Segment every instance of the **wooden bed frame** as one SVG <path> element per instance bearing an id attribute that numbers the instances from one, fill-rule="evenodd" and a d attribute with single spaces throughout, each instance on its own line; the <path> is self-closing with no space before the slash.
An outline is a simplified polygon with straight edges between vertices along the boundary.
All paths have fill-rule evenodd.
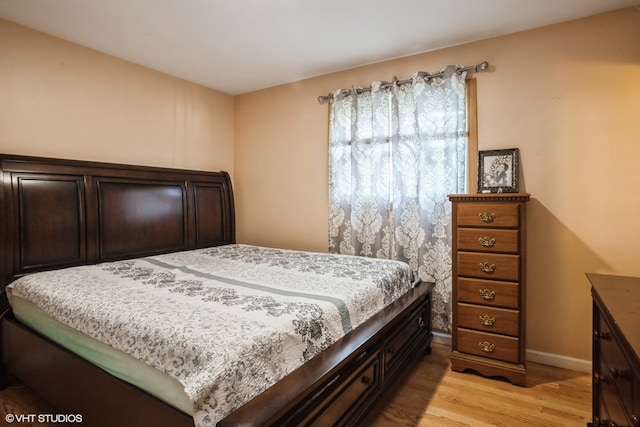
<path id="1" fill-rule="evenodd" d="M 194 426 L 192 418 L 133 386 L 114 377 L 23 325 L 13 317 L 3 288 L 15 278 L 32 272 L 233 243 L 235 239 L 234 201 L 230 179 L 225 172 L 209 172 L 6 155 L 0 155 L 0 210 L 3 219 L 0 225 L 0 298 L 2 361 L 0 368 L 0 388 L 5 387 L 10 377 L 16 377 L 47 400 L 61 413 L 82 415 L 84 424 L 94 426 L 139 425 L 172 426 Z M 417 355 L 430 351 L 431 284 L 422 283 L 369 321 L 348 334 L 330 348 L 222 420 L 218 426 L 263 425 L 356 425 L 365 417 L 375 402 Z"/>

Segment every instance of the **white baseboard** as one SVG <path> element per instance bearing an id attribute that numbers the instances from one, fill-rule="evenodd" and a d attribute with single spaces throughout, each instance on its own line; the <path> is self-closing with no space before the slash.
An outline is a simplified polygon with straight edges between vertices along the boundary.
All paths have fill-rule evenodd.
<path id="1" fill-rule="evenodd" d="M 449 346 L 453 345 L 452 344 L 451 334 L 447 334 L 435 331 L 433 333 L 433 338 L 432 342 Z"/>
<path id="2" fill-rule="evenodd" d="M 526 359 L 531 362 L 543 364 L 560 368 L 572 370 L 587 373 L 592 373 L 592 362 L 589 360 L 578 359 L 560 355 L 531 350 L 526 350 Z M 436 343 L 451 346 L 452 342 L 451 335 L 449 334 L 438 332 L 433 332 L 433 342 Z"/>
<path id="3" fill-rule="evenodd" d="M 527 350 L 526 355 L 527 361 L 538 363 L 585 373 L 592 373 L 592 362 L 589 360 L 585 360 L 564 356 L 532 350 Z"/>

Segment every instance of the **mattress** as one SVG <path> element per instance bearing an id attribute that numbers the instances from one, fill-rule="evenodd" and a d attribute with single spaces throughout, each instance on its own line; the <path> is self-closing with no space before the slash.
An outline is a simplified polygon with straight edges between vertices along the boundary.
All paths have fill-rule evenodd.
<path id="1" fill-rule="evenodd" d="M 407 264 L 395 261 L 239 245 L 217 247 L 31 274 L 8 285 L 8 293 L 15 315 L 25 323 L 118 377 L 132 383 L 193 416 L 196 426 L 215 425 L 219 420 L 318 354 L 408 291 L 412 285 L 412 272 Z"/>
<path id="2" fill-rule="evenodd" d="M 40 309 L 34 304 L 21 297 L 17 291 L 10 289 L 13 313 L 20 322 L 113 375 L 122 380 L 134 385 L 186 414 L 192 415 L 193 405 L 180 382 L 157 369 L 152 367 L 125 353 L 103 343 L 56 320 Z"/>

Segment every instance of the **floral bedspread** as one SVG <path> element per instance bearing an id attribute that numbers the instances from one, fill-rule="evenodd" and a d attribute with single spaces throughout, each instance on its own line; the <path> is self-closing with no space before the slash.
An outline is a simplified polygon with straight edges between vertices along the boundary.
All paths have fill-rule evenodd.
<path id="1" fill-rule="evenodd" d="M 33 274 L 22 278 L 11 284 L 24 298 L 35 304 L 55 319 L 165 372 L 179 381 L 194 404 L 194 419 L 197 426 L 211 426 L 317 354 L 410 289 L 413 276 L 408 265 L 400 262 L 360 257 L 284 250 L 244 245 L 229 245 L 210 248 Z"/>

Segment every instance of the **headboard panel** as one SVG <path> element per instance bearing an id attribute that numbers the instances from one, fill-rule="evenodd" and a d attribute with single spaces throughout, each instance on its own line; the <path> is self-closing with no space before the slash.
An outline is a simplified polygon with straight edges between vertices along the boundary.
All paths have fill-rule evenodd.
<path id="1" fill-rule="evenodd" d="M 19 245 L 19 249 L 20 269 L 26 271 L 35 270 L 52 265 L 80 264 L 86 261 L 86 243 L 83 183 L 82 177 L 76 176 L 23 173 L 14 173 L 7 182 L 13 187 L 13 191 L 6 200 L 10 202 L 11 196 L 18 197 L 17 203 L 14 207 L 14 216 L 5 210 L 7 219 L 11 220 L 14 232 L 14 238 Z"/>
<path id="2" fill-rule="evenodd" d="M 123 256 L 132 256 L 154 252 L 186 250 L 189 246 L 188 239 L 187 189 L 184 182 L 132 182 L 120 179 L 98 178 L 96 182 L 98 205 L 99 235 L 99 259 L 116 259 Z"/>
<path id="3" fill-rule="evenodd" d="M 235 224 L 233 195 L 229 175 L 224 172 L 209 172 L 6 155 L 0 155 L 0 211 L 3 217 L 0 227 L 0 290 L 16 277 L 31 272 L 65 267 L 231 243 L 235 242 Z"/>

